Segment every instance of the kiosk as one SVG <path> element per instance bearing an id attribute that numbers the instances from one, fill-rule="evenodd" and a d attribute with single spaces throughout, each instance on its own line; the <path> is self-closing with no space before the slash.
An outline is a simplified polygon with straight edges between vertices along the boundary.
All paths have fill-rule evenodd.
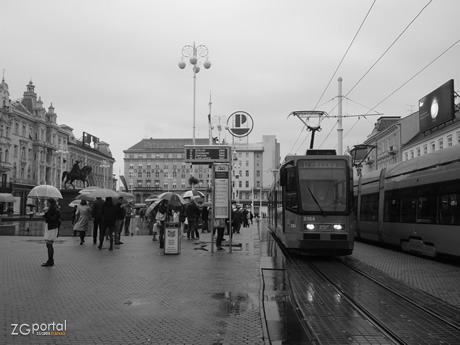
<path id="1" fill-rule="evenodd" d="M 181 248 L 180 224 L 181 223 L 175 222 L 165 222 L 164 246 L 164 255 L 175 255 L 180 254 Z"/>

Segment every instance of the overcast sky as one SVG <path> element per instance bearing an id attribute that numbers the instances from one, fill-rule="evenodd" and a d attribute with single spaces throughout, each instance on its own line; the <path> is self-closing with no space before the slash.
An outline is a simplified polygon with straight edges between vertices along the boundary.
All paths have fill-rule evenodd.
<path id="1" fill-rule="evenodd" d="M 191 138 L 193 117 L 193 73 L 189 64 L 183 71 L 177 67 L 184 45 L 204 45 L 209 49 L 210 69 L 202 68 L 196 79 L 196 138 L 207 138 L 210 93 L 212 102 L 211 115 L 227 117 L 235 111 L 246 111 L 254 119 L 254 128 L 248 142 L 260 142 L 263 135 L 277 135 L 283 157 L 288 153 L 302 154 L 309 146 L 310 136 L 299 119 L 287 116 L 294 110 L 322 110 L 332 116 L 321 122 L 322 131 L 316 134 L 314 147 L 337 148 L 337 114 L 338 76 L 343 78 L 344 149 L 364 141 L 380 115 L 405 117 L 418 109 L 418 100 L 450 79 L 455 80 L 455 89 L 459 91 L 460 51 L 460 0 L 316 0 L 223 0 L 191 1 L 163 0 L 88 1 L 50 0 L 3 0 L 0 8 L 1 46 L 0 63 L 13 101 L 21 98 L 30 79 L 47 109 L 53 102 L 59 123 L 71 126 L 77 139 L 85 131 L 109 143 L 115 160 L 114 173 L 123 172 L 123 152 L 144 138 Z M 221 137 L 231 142 L 231 134 L 222 132 Z"/>

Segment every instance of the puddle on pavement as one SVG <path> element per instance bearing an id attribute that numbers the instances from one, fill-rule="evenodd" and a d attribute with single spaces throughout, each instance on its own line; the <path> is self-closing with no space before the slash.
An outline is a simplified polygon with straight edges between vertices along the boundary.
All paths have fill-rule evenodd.
<path id="1" fill-rule="evenodd" d="M 221 292 L 222 293 L 216 293 L 212 295 L 212 298 L 221 301 L 217 315 L 223 317 L 230 315 L 237 315 L 245 312 L 251 310 L 258 309 L 258 305 L 255 299 L 246 293 Z"/>

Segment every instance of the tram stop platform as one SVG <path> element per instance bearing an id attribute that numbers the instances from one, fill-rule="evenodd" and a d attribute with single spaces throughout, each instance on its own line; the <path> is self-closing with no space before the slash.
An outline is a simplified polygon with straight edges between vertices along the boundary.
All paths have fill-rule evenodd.
<path id="1" fill-rule="evenodd" d="M 39 231 L 31 229 L 30 233 L 36 236 L 17 236 L 22 230 L 15 229 L 16 236 L 0 236 L 1 268 L 0 302 L 3 308 L 0 314 L 2 328 L 0 339 L 0 344 L 214 344 L 271 344 L 268 333 L 270 326 L 279 329 L 281 317 L 272 303 L 268 307 L 268 326 L 264 318 L 262 285 L 267 285 L 266 291 L 280 288 L 266 271 L 266 283 L 262 282 L 259 225 L 255 222 L 248 228 L 242 227 L 240 233 L 234 234 L 231 253 L 227 234 L 223 246 L 225 250 L 211 252 L 211 233 L 200 233 L 199 240 L 192 240 L 182 237 L 180 255 L 165 255 L 158 242 L 152 241 L 152 236 L 145 235 L 121 236 L 123 244 L 114 246 L 114 251 L 109 251 L 109 241 L 104 241 L 102 251 L 98 249 L 89 233 L 82 246 L 79 237 L 66 236 L 58 238 L 54 245 L 55 267 L 40 267 L 47 259 L 47 249 Z M 282 336 L 278 329 L 273 336 L 278 339 Z M 38 331 L 32 327 L 41 327 Z"/>

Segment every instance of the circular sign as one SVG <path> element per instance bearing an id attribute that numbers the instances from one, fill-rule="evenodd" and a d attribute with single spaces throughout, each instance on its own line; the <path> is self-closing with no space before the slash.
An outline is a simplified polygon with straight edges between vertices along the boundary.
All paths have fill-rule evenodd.
<path id="1" fill-rule="evenodd" d="M 233 113 L 228 117 L 227 122 L 227 129 L 233 137 L 244 137 L 249 135 L 254 127 L 254 123 L 252 117 L 247 113 L 243 111 L 238 111 Z"/>

